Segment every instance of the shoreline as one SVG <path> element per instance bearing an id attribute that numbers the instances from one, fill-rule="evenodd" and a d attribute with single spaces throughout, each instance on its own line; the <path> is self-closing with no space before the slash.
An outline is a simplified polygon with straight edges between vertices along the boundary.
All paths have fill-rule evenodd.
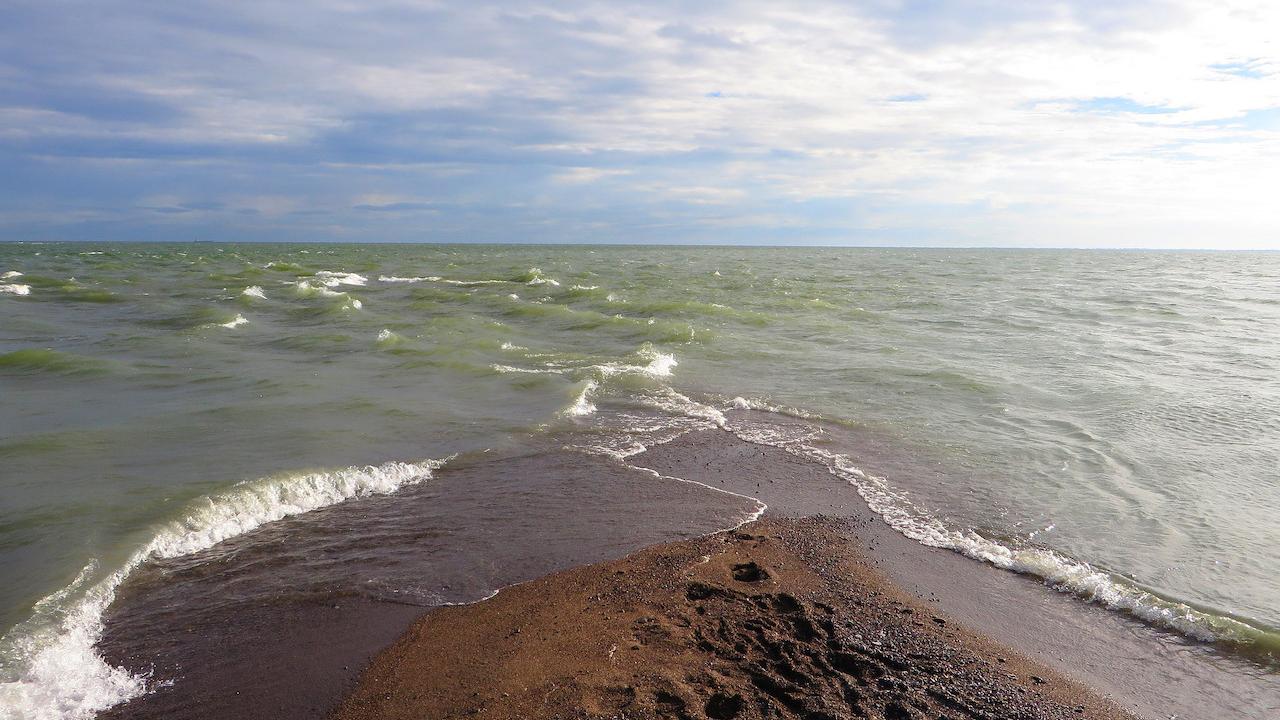
<path id="1" fill-rule="evenodd" d="M 518 718 L 562 717 L 809 718 L 889 717 L 897 720 L 939 716 L 1131 719 L 1135 717 L 1079 683 L 963 627 L 897 587 L 854 546 L 864 529 L 854 520 L 814 517 L 765 519 L 700 538 L 646 548 L 619 560 L 568 570 L 514 586 L 481 603 L 432 610 L 376 658 L 332 717 L 336 720 L 469 717 Z"/>
<path id="2" fill-rule="evenodd" d="M 503 596 L 593 563 L 622 562 L 683 537 L 696 544 L 734 532 L 722 530 L 769 507 L 761 523 L 788 523 L 819 515 L 852 530 L 831 535 L 850 561 L 874 569 L 883 584 L 978 637 L 1001 644 L 1142 718 L 1209 720 L 1266 716 L 1280 701 L 1280 676 L 1244 677 L 1216 666 L 1213 646 L 1190 642 L 1049 588 L 1035 579 L 982 564 L 952 551 L 924 546 L 900 534 L 869 508 L 853 486 L 833 479 L 826 467 L 710 428 L 688 432 L 621 461 L 552 447 L 445 467 L 437 483 L 418 485 L 391 496 L 369 498 L 288 520 L 230 542 L 208 558 L 190 558 L 177 569 L 151 568 L 133 582 L 109 617 L 104 654 L 111 662 L 171 683 L 99 715 L 103 718 L 191 717 L 312 718 L 332 713 L 359 685 L 364 667 L 429 618 L 510 601 Z M 312 543 L 325 553 L 335 550 L 332 528 L 342 528 L 341 542 L 368 548 L 372 532 L 401 542 L 409 535 L 429 544 L 397 549 L 400 581 L 429 583 L 464 604 L 441 599 L 425 607 L 359 592 L 246 596 L 224 609 L 200 607 L 199 597 L 221 601 L 225 581 L 255 577 L 254 566 L 268 567 L 277 585 L 282 571 L 302 581 L 317 558 Z M 277 565 L 276 552 L 286 543 L 301 564 Z M 478 511 L 501 523 L 477 527 L 466 520 Z M 457 657 L 476 658 L 468 645 Z M 360 569 L 342 562 L 343 572 Z"/>

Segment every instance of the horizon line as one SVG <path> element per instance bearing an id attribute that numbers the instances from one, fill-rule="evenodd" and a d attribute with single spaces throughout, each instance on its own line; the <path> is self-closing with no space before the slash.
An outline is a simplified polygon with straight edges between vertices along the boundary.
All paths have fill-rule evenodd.
<path id="1" fill-rule="evenodd" d="M 1032 250 L 1055 251 L 1073 250 L 1135 252 L 1252 252 L 1263 253 L 1280 252 L 1280 246 L 1259 248 L 1241 247 L 1166 247 L 1074 245 L 1046 246 L 1022 245 L 906 245 L 777 243 L 717 243 L 607 242 L 537 242 L 445 241 L 423 240 L 416 241 L 304 240 L 211 240 L 197 239 L 175 240 L 117 240 L 53 239 L 29 240 L 0 239 L 0 244 L 12 245 L 37 244 L 108 244 L 153 245 L 175 244 L 228 245 L 413 245 L 512 247 L 631 247 L 777 249 L 782 248 L 817 249 L 937 250 Z"/>

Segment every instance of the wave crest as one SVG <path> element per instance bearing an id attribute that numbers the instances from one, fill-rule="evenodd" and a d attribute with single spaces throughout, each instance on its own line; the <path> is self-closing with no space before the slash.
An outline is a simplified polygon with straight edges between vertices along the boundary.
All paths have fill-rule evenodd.
<path id="1" fill-rule="evenodd" d="M 201 498 L 190 505 L 184 516 L 159 526 L 149 542 L 134 552 L 123 566 L 90 586 L 89 579 L 97 574 L 96 562 L 89 563 L 72 584 L 38 602 L 33 616 L 0 639 L 0 657 L 15 660 L 0 685 L 0 705 L 13 710 L 16 717 L 43 720 L 87 720 L 102 710 L 147 692 L 147 679 L 108 664 L 94 649 L 103 631 L 103 614 L 114 600 L 117 588 L 138 566 L 153 558 L 170 558 L 193 554 L 271 522 L 363 496 L 388 493 L 429 478 L 451 458 L 414 462 L 391 462 L 380 465 L 281 475 L 239 484 L 226 492 Z"/>

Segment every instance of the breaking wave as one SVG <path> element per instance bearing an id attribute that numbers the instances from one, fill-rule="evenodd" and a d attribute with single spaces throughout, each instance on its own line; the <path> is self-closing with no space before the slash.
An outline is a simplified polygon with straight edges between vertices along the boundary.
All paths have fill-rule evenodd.
<path id="1" fill-rule="evenodd" d="M 0 655 L 12 669 L 0 681 L 0 705 L 15 710 L 16 717 L 43 720 L 86 720 L 102 710 L 146 693 L 149 680 L 108 664 L 94 649 L 103 631 L 103 614 L 114 600 L 119 585 L 138 567 L 152 558 L 172 558 L 193 554 L 268 523 L 363 496 L 391 493 L 404 486 L 426 480 L 450 458 L 283 475 L 240 484 L 223 493 L 204 497 L 188 506 L 184 515 L 157 528 L 150 541 L 132 554 L 122 567 L 93 582 L 100 573 L 96 561 L 91 561 L 70 585 L 37 602 L 32 617 L 0 638 Z"/>
<path id="2" fill-rule="evenodd" d="M 410 277 L 403 277 L 380 275 L 378 281 L 386 283 L 397 283 L 412 284 L 426 281 L 437 282 L 442 279 L 438 276 Z"/>
<path id="3" fill-rule="evenodd" d="M 1159 595 L 1128 580 L 1052 550 L 1035 546 L 1011 547 L 971 529 L 963 530 L 947 527 L 943 522 L 923 511 L 886 479 L 866 473 L 847 455 L 826 450 L 809 443 L 823 433 L 816 427 L 730 426 L 726 428 L 745 441 L 779 448 L 795 456 L 822 464 L 833 475 L 852 484 L 868 506 L 901 535 L 927 546 L 950 550 L 1001 569 L 1036 577 L 1053 589 L 1125 613 L 1153 625 L 1202 642 L 1222 641 L 1258 647 L 1267 652 L 1280 651 L 1280 633 L 1227 615 L 1206 611 Z M 732 406 L 798 416 L 770 407 L 766 404 L 738 397 L 732 401 Z"/>
<path id="4" fill-rule="evenodd" d="M 220 327 L 231 329 L 233 329 L 242 325 L 248 324 L 250 322 L 241 314 L 237 314 L 232 320 L 220 324 Z"/>

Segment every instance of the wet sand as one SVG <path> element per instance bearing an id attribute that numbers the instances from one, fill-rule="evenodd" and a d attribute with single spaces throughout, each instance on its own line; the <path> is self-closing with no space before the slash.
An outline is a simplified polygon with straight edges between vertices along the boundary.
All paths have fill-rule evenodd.
<path id="1" fill-rule="evenodd" d="M 583 564 L 619 558 L 646 546 L 699 535 L 736 524 L 755 503 L 690 484 L 655 481 L 650 473 L 626 468 L 604 458 L 556 450 L 509 457 L 493 453 L 458 461 L 440 471 L 432 482 L 409 487 L 393 495 L 368 497 L 277 522 L 193 556 L 148 564 L 127 581 L 108 615 L 105 635 L 99 647 L 109 662 L 151 678 L 152 692 L 99 714 L 99 720 L 309 720 L 326 715 L 354 687 L 362 669 L 424 613 L 444 603 L 474 602 L 500 588 Z"/>
<path id="2" fill-rule="evenodd" d="M 832 518 L 766 519 L 726 533 L 644 549 L 621 560 L 566 571 L 508 589 L 484 603 L 436 610 L 418 621 L 406 635 L 376 659 L 334 717 L 338 720 L 417 718 L 800 718 L 834 720 L 841 718 L 1132 718 L 1118 706 L 1051 670 L 966 629 L 896 587 L 855 549 L 861 524 Z"/>
<path id="3" fill-rule="evenodd" d="M 561 589 L 563 607 L 543 606 L 527 588 L 553 586 L 560 571 L 599 562 L 640 563 L 653 546 L 734 526 L 758 507 L 747 495 L 767 502 L 766 522 L 779 529 L 819 514 L 829 518 L 800 545 L 845 568 L 835 575 L 818 565 L 807 573 L 822 597 L 785 590 L 805 602 L 811 624 L 821 617 L 817 601 L 842 610 L 842 623 L 870 622 L 883 614 L 910 633 L 914 620 L 968 639 L 958 649 L 993 640 L 1010 647 L 1003 667 L 1023 656 L 1045 669 L 1014 675 L 1070 678 L 1019 688 L 1047 696 L 1054 687 L 1087 687 L 1141 718 L 1204 720 L 1267 717 L 1280 710 L 1280 676 L 1224 658 L 1209 645 L 1191 642 L 1046 588 L 1042 583 L 907 540 L 870 511 L 855 489 L 820 466 L 717 430 L 703 429 L 621 461 L 565 450 L 558 444 L 501 456 L 488 454 L 445 467 L 433 481 L 390 496 L 366 498 L 276 523 L 179 562 L 150 564 L 123 586 L 100 648 L 110 661 L 153 678 L 153 692 L 101 715 L 106 718 L 316 718 L 331 714 L 346 697 L 345 717 L 369 710 L 371 678 L 393 671 L 387 660 L 425 627 L 440 627 L 466 613 L 548 613 L 548 628 L 569 632 L 564 607 L 574 607 L 595 634 L 629 632 L 641 617 L 685 617 L 684 581 L 669 562 L 667 587 L 659 583 L 660 564 L 642 572 L 608 578 L 620 588 L 649 577 L 648 594 L 614 615 L 593 613 L 599 601 Z M 432 659 L 404 663 L 398 681 L 425 698 L 474 666 L 479 674 L 466 682 L 508 684 L 539 675 L 501 663 L 515 649 L 477 636 L 452 648 L 435 641 Z M 902 453 L 868 444 L 850 448 L 872 469 L 895 477 L 928 468 L 892 467 Z M 739 631 L 755 620 L 731 609 L 765 588 L 705 579 L 741 594 L 714 594 Z M 859 586 L 901 602 L 863 620 L 857 596 Z M 581 644 L 547 667 L 568 676 L 577 656 L 592 659 L 595 646 Z M 824 699 L 844 687 L 816 661 L 801 670 L 822 679 Z M 677 652 L 661 659 L 643 644 L 633 657 L 662 666 L 696 660 Z M 860 689 L 872 712 L 885 707 L 878 678 Z M 439 607 L 443 602 L 472 602 L 501 587 L 523 582 L 474 607 Z M 793 560 L 767 571 L 791 583 Z M 691 541 L 718 548 L 726 535 Z M 607 599 L 614 586 L 604 582 L 595 594 Z M 687 708 L 707 699 L 688 691 Z M 751 412 L 735 412 L 734 422 L 752 421 Z M 415 717 L 437 717 L 421 707 Z M 805 645 L 817 649 L 832 637 Z M 948 622 L 934 627 L 933 614 Z"/>

